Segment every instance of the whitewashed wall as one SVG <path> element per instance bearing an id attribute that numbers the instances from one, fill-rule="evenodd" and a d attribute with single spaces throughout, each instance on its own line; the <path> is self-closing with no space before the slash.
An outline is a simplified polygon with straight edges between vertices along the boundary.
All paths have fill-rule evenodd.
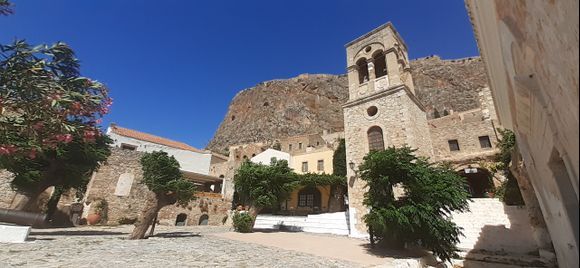
<path id="1" fill-rule="evenodd" d="M 268 149 L 263 152 L 258 154 L 250 159 L 251 162 L 259 164 L 268 165 L 271 163 L 271 158 L 275 158 L 278 160 L 285 160 L 289 162 L 290 164 L 290 154 L 280 151 L 272 149 Z"/>
<path id="2" fill-rule="evenodd" d="M 209 153 L 199 153 L 187 150 L 184 150 L 149 142 L 136 139 L 119 135 L 109 130 L 107 132 L 110 138 L 114 140 L 113 146 L 117 147 L 121 147 L 121 144 L 126 144 L 134 146 L 137 146 L 136 150 L 145 152 L 162 151 L 166 152 L 170 155 L 174 156 L 181 166 L 181 170 L 191 172 L 207 175 L 209 175 L 210 164 L 212 155 Z"/>

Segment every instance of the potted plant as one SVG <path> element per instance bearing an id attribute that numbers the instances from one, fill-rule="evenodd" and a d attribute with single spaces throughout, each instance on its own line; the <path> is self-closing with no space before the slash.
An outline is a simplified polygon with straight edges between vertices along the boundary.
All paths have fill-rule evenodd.
<path id="1" fill-rule="evenodd" d="M 106 216 L 107 207 L 107 203 L 106 201 L 101 199 L 102 200 L 97 200 L 94 205 L 95 207 L 93 213 L 89 214 L 86 219 L 88 224 L 91 225 L 95 225 L 101 223 Z"/>

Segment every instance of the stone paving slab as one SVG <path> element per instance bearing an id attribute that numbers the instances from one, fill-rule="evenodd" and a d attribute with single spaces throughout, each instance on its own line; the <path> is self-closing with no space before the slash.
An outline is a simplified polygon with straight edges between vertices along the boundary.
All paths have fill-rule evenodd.
<path id="1" fill-rule="evenodd" d="M 211 233 L 227 232 L 229 228 L 217 227 L 171 227 L 159 226 L 156 233 L 160 235 L 144 240 L 125 240 L 133 226 L 122 226 L 118 227 L 90 227 L 55 229 L 34 229 L 30 235 L 30 241 L 22 244 L 0 244 L 0 267 L 104 267 L 108 268 L 121 267 L 272 267 L 360 267 L 365 266 L 357 263 L 318 256 L 305 253 L 273 247 L 269 247 L 215 236 Z"/>

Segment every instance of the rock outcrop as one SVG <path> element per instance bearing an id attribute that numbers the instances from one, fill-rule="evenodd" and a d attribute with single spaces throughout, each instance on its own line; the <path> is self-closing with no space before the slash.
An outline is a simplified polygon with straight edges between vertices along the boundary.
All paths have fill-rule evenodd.
<path id="1" fill-rule="evenodd" d="M 343 131 L 343 119 L 342 106 L 348 99 L 348 81 L 346 75 L 304 74 L 294 78 L 263 82 L 251 88 L 243 90 L 236 95 L 230 104 L 226 115 L 206 149 L 226 153 L 228 146 L 253 142 L 267 142 L 284 137 L 326 131 Z M 432 56 L 411 61 L 411 67 L 417 96 L 426 107 L 429 119 L 433 117 L 436 109 L 441 116 L 445 111 L 464 111 L 480 107 L 477 98 L 479 89 L 488 85 L 483 62 L 479 57 L 455 60 L 443 60 L 436 56 Z"/>
<path id="2" fill-rule="evenodd" d="M 309 133 L 318 133 L 324 130 L 333 131 L 342 131 L 343 127 L 342 104 L 346 102 L 348 98 L 347 78 L 343 75 L 316 75 L 304 74 L 294 78 L 283 80 L 274 80 L 263 82 L 249 89 L 243 90 L 236 95 L 230 104 L 226 115 L 209 144 L 206 148 L 223 153 L 228 146 L 238 144 L 254 142 L 266 142 L 278 138 Z"/>

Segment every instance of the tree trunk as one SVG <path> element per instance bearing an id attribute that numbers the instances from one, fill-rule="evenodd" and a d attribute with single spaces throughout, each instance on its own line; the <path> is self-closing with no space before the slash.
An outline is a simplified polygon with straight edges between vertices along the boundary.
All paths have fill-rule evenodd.
<path id="1" fill-rule="evenodd" d="M 46 215 L 47 213 L 47 218 L 45 219 L 50 222 L 54 220 L 53 217 L 57 209 L 57 206 L 60 200 L 62 195 L 65 191 L 63 187 L 61 186 L 56 186 L 47 204 L 47 210 Z"/>
<path id="2" fill-rule="evenodd" d="M 158 217 L 158 213 L 157 213 L 152 221 L 151 226 L 151 228 L 148 236 L 153 236 L 154 234 L 155 229 Z"/>
<path id="3" fill-rule="evenodd" d="M 129 238 L 130 239 L 144 239 L 146 232 L 156 216 L 158 212 L 162 207 L 161 200 L 160 201 L 157 195 L 148 199 L 144 208 L 141 213 Z"/>
<path id="4" fill-rule="evenodd" d="M 532 184 L 526 171 L 524 163 L 520 156 L 517 146 L 512 154 L 512 163 L 510 167 L 510 170 L 518 182 L 521 194 L 526 206 L 530 220 L 534 238 L 539 248 L 545 250 L 552 252 L 554 251 L 551 238 L 548 231 L 539 202 Z"/>
<path id="5" fill-rule="evenodd" d="M 25 193 L 19 194 L 18 201 L 14 203 L 11 208 L 12 209 L 31 212 L 37 212 L 39 209 L 37 205 L 38 199 L 40 195 L 51 186 L 46 183 L 39 185 L 36 189 Z"/>
<path id="6" fill-rule="evenodd" d="M 261 207 L 250 206 L 248 213 L 252 216 L 253 220 L 252 224 L 252 228 L 254 227 L 256 220 L 257 217 L 259 213 L 262 209 Z"/>

